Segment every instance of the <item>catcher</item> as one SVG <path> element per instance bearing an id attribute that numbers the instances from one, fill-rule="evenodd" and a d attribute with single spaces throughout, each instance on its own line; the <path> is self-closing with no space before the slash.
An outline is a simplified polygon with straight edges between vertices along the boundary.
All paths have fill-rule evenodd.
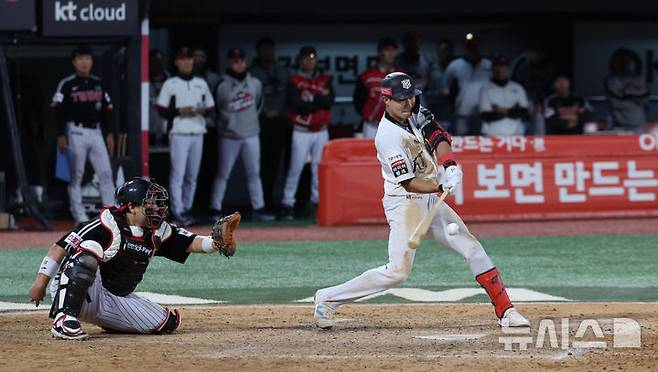
<path id="1" fill-rule="evenodd" d="M 51 332 L 56 339 L 81 340 L 89 336 L 81 329 L 80 320 L 95 324 L 110 332 L 153 334 L 172 333 L 179 327 L 181 318 L 178 310 L 160 306 L 133 293 L 136 287 L 140 283 L 152 256 L 162 256 L 183 264 L 191 253 L 209 253 L 220 252 L 228 257 L 234 255 L 237 247 L 233 234 L 242 218 L 238 212 L 217 221 L 213 227 L 212 236 L 199 236 L 165 221 L 169 199 L 167 190 L 150 178 L 135 178 L 116 189 L 115 194 L 118 207 L 103 209 L 98 218 L 78 226 L 50 247 L 39 268 L 35 282 L 29 290 L 30 299 L 38 306 L 44 297 L 48 282 L 57 273 L 49 289 L 53 299 L 50 315 L 54 320 Z"/>

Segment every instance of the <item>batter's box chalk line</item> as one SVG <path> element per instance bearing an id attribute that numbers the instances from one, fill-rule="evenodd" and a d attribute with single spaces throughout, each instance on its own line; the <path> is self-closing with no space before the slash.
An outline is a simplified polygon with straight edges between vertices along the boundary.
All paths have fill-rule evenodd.
<path id="1" fill-rule="evenodd" d="M 486 334 L 438 334 L 434 335 L 424 335 L 416 336 L 413 338 L 431 340 L 452 342 L 457 341 L 465 341 L 476 340 L 488 335 Z"/>
<path id="2" fill-rule="evenodd" d="M 148 292 L 136 292 L 134 293 L 153 302 L 164 305 L 201 305 L 225 303 L 225 301 L 213 300 L 198 298 L 163 294 Z M 0 301 L 0 312 L 27 311 L 32 311 L 49 310 L 50 304 L 48 303 L 42 303 L 38 308 L 32 303 L 17 303 Z"/>
<path id="3" fill-rule="evenodd" d="M 418 288 L 393 288 L 364 298 L 357 301 L 363 301 L 386 295 L 390 295 L 416 302 L 458 302 L 470 297 L 481 295 L 487 295 L 483 288 L 456 288 L 439 291 L 434 291 Z M 525 288 L 507 288 L 507 292 L 512 302 L 567 302 L 572 300 L 566 298 L 552 295 Z M 313 297 L 309 297 L 297 300 L 294 302 L 313 302 Z"/>

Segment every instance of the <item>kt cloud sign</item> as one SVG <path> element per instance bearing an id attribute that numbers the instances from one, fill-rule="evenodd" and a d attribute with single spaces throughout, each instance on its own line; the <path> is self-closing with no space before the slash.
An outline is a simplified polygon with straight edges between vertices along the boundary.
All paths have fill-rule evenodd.
<path id="1" fill-rule="evenodd" d="M 43 35 L 48 36 L 88 36 L 111 35 L 129 35 L 138 32 L 138 1 L 132 0 L 43 0 Z"/>

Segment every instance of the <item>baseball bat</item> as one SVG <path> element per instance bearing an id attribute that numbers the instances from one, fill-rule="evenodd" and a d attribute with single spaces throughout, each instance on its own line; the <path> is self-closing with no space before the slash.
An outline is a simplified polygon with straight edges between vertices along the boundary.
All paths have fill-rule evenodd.
<path id="1" fill-rule="evenodd" d="M 415 249 L 419 246 L 421 239 L 425 234 L 429 228 L 432 220 L 438 211 L 440 206 L 448 194 L 445 190 L 440 196 L 437 201 L 423 218 L 417 226 L 408 241 L 408 244 L 411 249 Z"/>

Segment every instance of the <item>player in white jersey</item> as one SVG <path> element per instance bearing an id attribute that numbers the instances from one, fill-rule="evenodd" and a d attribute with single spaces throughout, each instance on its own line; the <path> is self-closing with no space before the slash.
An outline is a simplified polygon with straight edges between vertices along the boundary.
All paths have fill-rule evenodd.
<path id="1" fill-rule="evenodd" d="M 333 314 L 338 306 L 383 291 L 401 284 L 411 273 L 415 252 L 408 244 L 408 240 L 423 217 L 438 200 L 436 193 L 451 192 L 462 181 L 462 172 L 451 155 L 451 137 L 433 118 L 432 114 L 417 103 L 416 99 L 422 92 L 416 88 L 413 79 L 404 73 L 391 73 L 382 80 L 382 93 L 386 108 L 375 139 L 378 159 L 381 163 L 385 194 L 383 204 L 390 231 L 388 246 L 389 260 L 387 264 L 370 270 L 343 284 L 316 291 L 314 315 L 318 326 L 324 329 L 331 328 L 334 324 Z M 444 202 L 430 224 L 430 232 L 436 241 L 463 256 L 472 273 L 491 299 L 501 326 L 508 327 L 529 326 L 529 322 L 514 309 L 499 274 L 480 243 L 470 232 L 459 216 Z M 437 158 L 445 169 L 445 181 L 440 185 Z M 448 233 L 446 227 L 450 224 L 456 224 L 459 231 Z"/>
<path id="2" fill-rule="evenodd" d="M 502 55 L 494 57 L 493 66 L 493 71 L 491 79 L 483 85 L 480 91 L 479 109 L 481 118 L 483 123 L 481 131 L 483 135 L 500 136 L 523 135 L 525 131 L 524 126 L 524 122 L 528 122 L 530 118 L 528 107 L 528 100 L 524 88 L 519 84 L 509 80 L 509 63 L 507 58 Z"/>
<path id="3" fill-rule="evenodd" d="M 205 80 L 198 77 L 193 76 L 193 57 L 190 48 L 183 47 L 176 53 L 175 63 L 179 74 L 166 80 L 158 96 L 157 103 L 160 114 L 165 118 L 174 122 L 169 133 L 170 157 L 171 164 L 170 171 L 169 188 L 171 192 L 171 211 L 177 223 L 182 226 L 192 225 L 194 221 L 190 214 L 193 202 L 202 155 L 204 134 L 206 133 L 206 121 L 204 117 L 210 114 L 215 105 L 213 97 Z"/>

